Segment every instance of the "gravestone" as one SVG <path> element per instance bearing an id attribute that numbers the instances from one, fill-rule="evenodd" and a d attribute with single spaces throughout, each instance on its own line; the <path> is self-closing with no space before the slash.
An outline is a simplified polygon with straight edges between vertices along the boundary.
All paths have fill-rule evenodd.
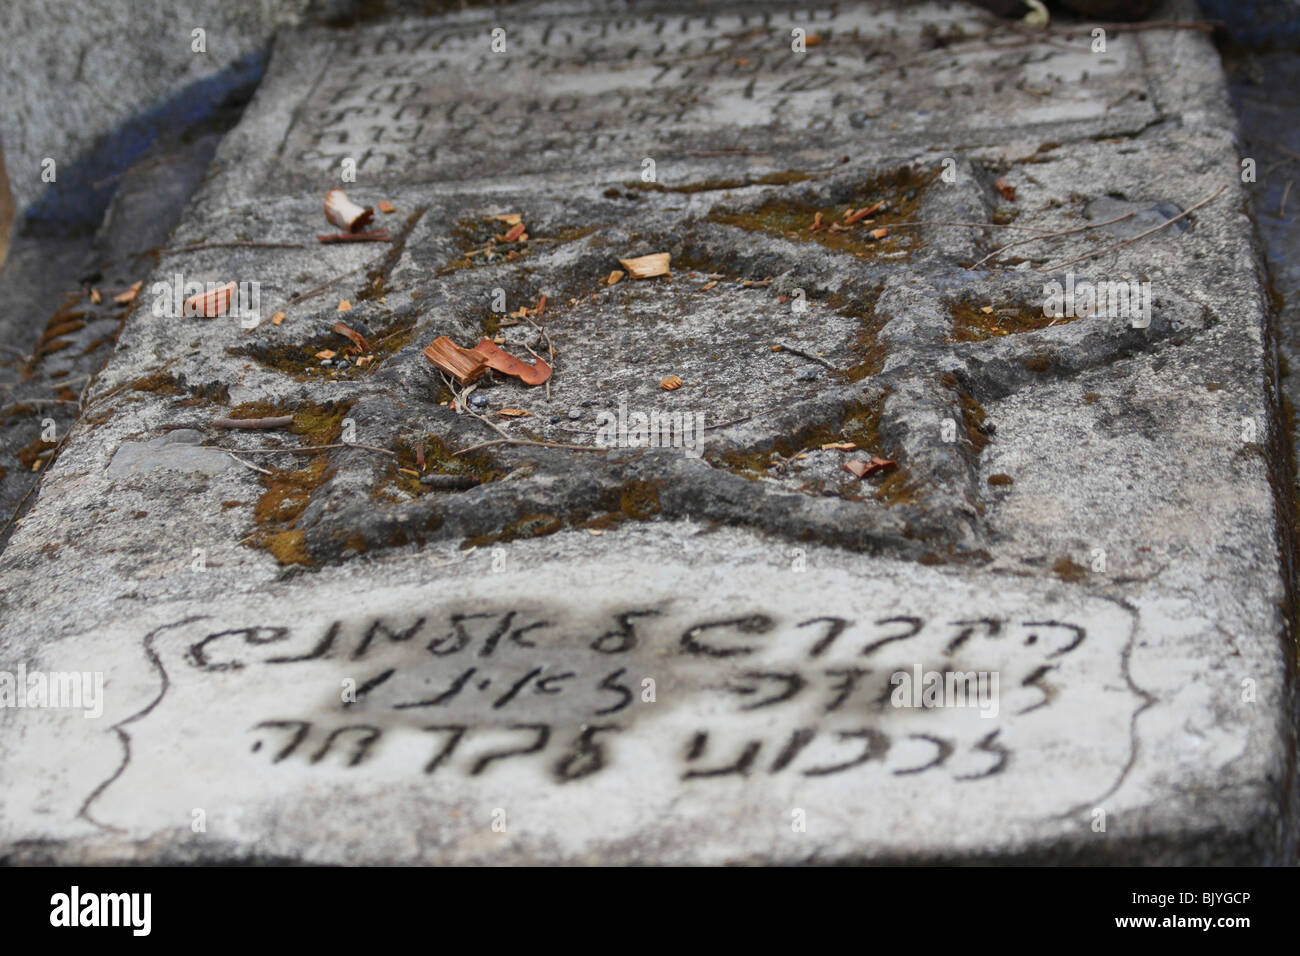
<path id="1" fill-rule="evenodd" d="M 1088 29 L 1044 37 L 996 32 L 964 4 L 846 4 L 791 13 L 761 4 L 719 5 L 705 14 L 669 2 L 620 16 L 577 3 L 283 35 L 259 92 L 162 256 L 75 428 L 1 560 L 0 669 L 47 686 L 46 701 L 0 709 L 0 835 L 8 860 L 317 862 L 1278 861 L 1293 853 L 1289 512 L 1273 356 L 1218 61 L 1203 36 L 1182 29 L 1113 34 L 1098 52 Z M 432 368 L 422 349 L 440 335 L 469 347 L 484 336 L 555 373 L 542 387 L 495 375 L 468 393 Z M 394 242 L 318 245 L 322 195 L 346 173 L 348 194 L 372 207 Z M 1118 241 L 1097 201 L 1189 213 L 1180 224 L 1080 263 L 1068 261 Z M 244 283 L 240 313 L 209 320 L 167 314 L 185 283 Z M 622 259 L 669 252 L 670 275 L 610 281 Z M 221 431 L 212 419 L 294 415 L 292 431 Z M 1106 281 L 1124 284 L 1122 312 L 1082 304 Z M 365 365 L 347 357 L 340 320 L 367 339 Z M 1043 307 L 1054 281 L 1077 292 L 1059 315 Z M 859 482 L 842 466 L 876 456 L 890 462 Z M 529 238 L 502 242 L 516 214 Z"/>

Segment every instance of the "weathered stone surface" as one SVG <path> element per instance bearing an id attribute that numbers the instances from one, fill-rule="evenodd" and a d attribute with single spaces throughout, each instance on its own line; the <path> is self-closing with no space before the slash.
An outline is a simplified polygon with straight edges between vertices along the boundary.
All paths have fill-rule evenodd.
<path id="1" fill-rule="evenodd" d="M 621 19 L 569 4 L 283 37 L 262 87 L 170 244 L 152 281 L 259 281 L 261 316 L 285 310 L 283 325 L 175 318 L 138 303 L 78 425 L 1 560 L 0 667 L 105 673 L 104 716 L 54 709 L 0 710 L 0 838 L 12 859 L 286 859 L 323 862 L 939 860 L 1278 861 L 1294 853 L 1288 512 L 1272 353 L 1221 73 L 1205 38 L 1183 30 L 1110 36 L 1108 54 L 1091 54 L 1087 31 L 997 47 L 961 4 L 783 12 L 751 4 L 686 16 L 667 6 Z M 498 443 L 499 431 L 442 403 L 454 397 L 420 352 L 440 334 L 467 345 L 488 333 L 515 355 L 550 354 L 546 336 L 492 309 L 500 290 L 509 313 L 548 297 L 542 322 L 556 354 L 550 388 L 486 381 L 487 417 L 512 438 L 594 448 L 604 412 L 702 414 L 704 446 L 591 450 Z M 174 428 L 193 428 L 271 474 L 236 466 L 199 478 L 166 468 L 119 480 L 109 462 Z M 381 219 L 396 243 L 314 247 L 322 197 L 346 159 L 358 160 L 354 198 L 397 207 Z M 1151 323 L 1101 315 L 1044 317 L 1045 280 L 1147 280 Z M 895 707 L 892 677 L 921 671 L 997 674 L 996 709 Z M 1228 185 L 1186 222 L 1085 263 L 1055 266 L 1113 242 L 1093 204 L 1188 209 Z M 237 407 L 245 414 L 295 413 L 294 432 L 222 433 L 206 424 Z M 322 367 L 316 353 L 348 345 L 330 326 L 341 317 L 374 345 L 368 366 Z M 806 228 L 883 199 L 884 239 Z M 620 258 L 670 251 L 672 276 L 607 284 Z M 507 255 L 481 253 L 507 213 L 521 213 L 530 238 Z M 899 469 L 853 483 L 842 462 L 877 453 Z M 482 479 L 465 491 L 420 484 L 419 446 L 428 471 Z M 821 38 L 803 55 L 789 49 L 793 26 Z M 496 25 L 506 27 L 507 53 L 490 52 Z"/>

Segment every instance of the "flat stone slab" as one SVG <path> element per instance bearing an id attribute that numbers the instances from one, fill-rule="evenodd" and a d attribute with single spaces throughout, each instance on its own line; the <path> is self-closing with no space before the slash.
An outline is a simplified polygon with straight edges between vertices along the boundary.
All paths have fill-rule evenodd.
<path id="1" fill-rule="evenodd" d="M 1275 862 L 1294 854 L 1290 582 L 1288 470 L 1278 427 L 1275 362 L 1217 58 L 1192 30 L 1116 34 L 1095 54 L 1087 29 L 1043 39 L 987 31 L 966 5 L 858 3 L 799 15 L 752 3 L 687 14 L 668 4 L 619 18 L 574 3 L 282 36 L 263 85 L 145 286 L 257 281 L 261 322 L 169 317 L 142 295 L 35 503 L 0 558 L 0 672 L 88 676 L 81 699 L 0 708 L 0 854 L 15 861 L 636 862 L 952 861 Z M 547 387 L 496 376 L 463 393 L 437 374 L 421 351 L 440 335 L 554 363 Z M 352 197 L 375 207 L 395 242 L 316 247 L 321 196 L 356 159 Z M 1147 309 L 1044 314 L 1048 283 L 1139 282 Z M 1110 227 L 1196 206 L 1183 223 L 1074 265 L 1068 261 L 1117 241 Z M 671 275 L 610 282 L 621 258 L 669 252 Z M 222 431 L 209 423 L 227 415 L 294 417 L 290 431 Z M 224 459 L 221 469 L 123 467 L 179 454 Z M 842 466 L 874 455 L 897 463 L 858 482 Z M 332 326 L 341 319 L 367 340 L 364 364 Z M 529 239 L 494 242 L 516 213 Z M 794 28 L 817 37 L 805 54 L 790 50 Z M 843 220 L 879 202 L 865 227 Z"/>

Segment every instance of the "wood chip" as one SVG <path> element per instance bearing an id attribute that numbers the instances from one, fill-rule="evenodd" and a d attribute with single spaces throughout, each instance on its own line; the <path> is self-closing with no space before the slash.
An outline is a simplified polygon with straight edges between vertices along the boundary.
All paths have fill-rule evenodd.
<path id="1" fill-rule="evenodd" d="M 320 351 L 315 354 L 315 357 L 319 359 L 333 359 L 337 353 L 333 350 L 326 349 Z"/>
<path id="2" fill-rule="evenodd" d="M 885 238 L 888 234 L 888 229 L 883 227 L 871 231 L 869 234 L 872 238 L 877 240 Z"/>
<path id="3" fill-rule="evenodd" d="M 626 274 L 620 270 L 613 270 L 605 281 L 607 285 L 612 285 L 617 283 L 623 279 Z"/>
<path id="4" fill-rule="evenodd" d="M 498 241 L 505 243 L 513 242 L 524 238 L 525 226 L 521 223 L 516 223 L 508 232 L 501 236 L 497 237 Z"/>
<path id="5" fill-rule="evenodd" d="M 1016 187 L 1005 177 L 1000 177 L 994 184 L 999 193 L 1007 200 L 1012 201 L 1016 201 Z"/>
<path id="6" fill-rule="evenodd" d="M 867 207 L 846 213 L 843 221 L 847 224 L 852 224 L 858 222 L 874 213 L 882 207 L 884 201 L 879 201 Z"/>
<path id="7" fill-rule="evenodd" d="M 710 290 L 718 285 L 717 279 L 707 283 L 699 289 L 700 292 L 705 292 Z"/>
<path id="8" fill-rule="evenodd" d="M 531 417 L 531 413 L 523 409 L 513 408 L 503 408 L 496 413 L 500 416 L 514 418 Z"/>
<path id="9" fill-rule="evenodd" d="M 273 325 L 277 326 L 281 325 L 287 316 L 285 312 L 277 312 L 270 318 Z"/>
<path id="10" fill-rule="evenodd" d="M 522 214 L 516 213 L 501 214 L 491 217 L 508 225 L 519 225 L 522 221 Z"/>
<path id="11" fill-rule="evenodd" d="M 457 346 L 449 337 L 441 336 L 424 349 L 424 355 L 429 362 L 452 376 L 460 385 L 467 385 L 486 374 L 488 367 L 486 357 L 479 352 Z"/>
<path id="12" fill-rule="evenodd" d="M 985 306 L 979 310 L 986 315 L 994 313 L 994 308 L 991 306 Z"/>
<path id="13" fill-rule="evenodd" d="M 857 448 L 856 443 L 851 441 L 836 442 L 826 443 L 821 445 L 821 450 L 853 450 Z"/>
<path id="14" fill-rule="evenodd" d="M 661 380 L 660 385 L 661 389 L 669 391 L 679 389 L 684 384 L 682 379 L 678 376 L 672 375 Z"/>
<path id="15" fill-rule="evenodd" d="M 128 304 L 134 301 L 142 287 L 142 281 L 137 281 L 127 290 L 113 297 L 113 302 L 119 304 Z"/>
<path id="16" fill-rule="evenodd" d="M 230 282 L 225 285 L 191 297 L 184 301 L 181 315 L 188 316 L 197 316 L 211 318 L 224 314 L 228 310 L 233 294 L 237 291 L 238 285 L 234 282 Z"/>
<path id="17" fill-rule="evenodd" d="M 619 259 L 620 263 L 632 279 L 644 279 L 669 274 L 670 253 L 655 253 L 629 259 Z"/>
<path id="18" fill-rule="evenodd" d="M 337 311 L 342 312 L 351 310 L 352 306 L 349 300 L 344 299 L 339 301 L 337 308 Z"/>
<path id="19" fill-rule="evenodd" d="M 396 212 L 396 207 L 390 202 L 386 200 L 383 200 L 378 203 L 378 209 L 385 214 L 390 214 Z"/>
<path id="20" fill-rule="evenodd" d="M 90 295 L 92 303 L 97 305 L 102 303 L 102 296 L 98 289 L 92 287 Z"/>

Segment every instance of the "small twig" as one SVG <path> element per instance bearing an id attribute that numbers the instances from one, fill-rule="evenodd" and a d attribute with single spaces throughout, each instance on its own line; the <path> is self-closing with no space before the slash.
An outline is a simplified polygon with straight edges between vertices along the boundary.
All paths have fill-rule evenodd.
<path id="1" fill-rule="evenodd" d="M 837 367 L 823 358 L 783 342 L 775 342 L 781 349 L 815 362 L 822 365 L 832 371 L 838 371 Z"/>
<path id="2" fill-rule="evenodd" d="M 1067 235 L 1115 223 L 1132 217 L 1135 213 L 1131 211 L 1120 216 L 1101 222 L 1091 222 L 1079 227 L 1027 238 L 1015 241 L 995 250 L 974 264 L 969 268 L 975 269 L 989 259 L 1008 249 L 1035 241 Z"/>
<path id="3" fill-rule="evenodd" d="M 396 453 L 390 450 L 370 445 L 354 443 L 333 443 L 324 445 L 299 447 L 238 449 L 241 454 L 272 454 L 279 453 L 302 454 L 310 454 L 338 448 L 350 448 L 367 450 L 388 455 L 394 458 L 398 457 Z M 230 449 L 223 448 L 220 450 L 230 451 Z"/>
<path id="4" fill-rule="evenodd" d="M 454 452 L 452 456 L 457 456 L 486 447 L 505 444 L 543 447 L 557 449 L 600 452 L 606 452 L 620 450 L 612 447 L 577 445 L 508 437 L 504 438 L 489 440 L 472 445 Z"/>
<path id="5" fill-rule="evenodd" d="M 1285 218 L 1285 211 L 1286 201 L 1293 184 L 1291 180 L 1288 180 L 1281 199 L 1279 209 L 1279 218 Z"/>
<path id="6" fill-rule="evenodd" d="M 265 469 L 251 463 L 241 458 L 228 450 L 226 453 L 236 461 L 253 471 L 268 475 L 274 474 L 269 469 Z"/>
<path id="7" fill-rule="evenodd" d="M 244 248 L 248 247 L 259 248 L 307 248 L 305 245 L 298 243 L 255 241 L 257 240 L 233 240 L 213 243 L 201 242 L 189 245 L 161 251 L 159 255 L 164 256 L 207 249 L 226 248 Z"/>
<path id="8" fill-rule="evenodd" d="M 293 424 L 294 419 L 292 415 L 272 417 L 239 419 L 229 418 L 216 418 L 210 423 L 214 427 L 232 429 L 274 429 L 288 426 Z"/>
<path id="9" fill-rule="evenodd" d="M 306 292 L 292 296 L 276 311 L 283 311 L 290 307 L 308 299 L 313 298 L 323 293 L 338 282 L 367 268 L 365 264 L 347 272 L 341 274 Z"/>
<path id="10" fill-rule="evenodd" d="M 1059 264 L 1038 269 L 1039 273 L 1048 273 L 1129 245 L 1181 219 L 1215 199 L 1229 186 L 1225 183 L 1215 193 L 1190 207 L 1178 215 L 1137 235 Z"/>
<path id="11" fill-rule="evenodd" d="M 901 227 L 926 226 L 946 226 L 959 227 L 1015 229 L 1040 233 L 1044 231 L 1036 227 L 1019 226 L 1014 224 L 1002 224 L 990 222 L 936 221 L 905 221 L 893 223 L 880 223 L 883 228 L 890 229 Z M 859 224 L 864 225 L 871 220 L 866 220 Z"/>
<path id="12" fill-rule="evenodd" d="M 316 239 L 323 244 L 334 244 L 372 242 L 390 242 L 394 241 L 386 230 L 376 230 L 371 232 L 357 233 L 316 234 Z"/>

